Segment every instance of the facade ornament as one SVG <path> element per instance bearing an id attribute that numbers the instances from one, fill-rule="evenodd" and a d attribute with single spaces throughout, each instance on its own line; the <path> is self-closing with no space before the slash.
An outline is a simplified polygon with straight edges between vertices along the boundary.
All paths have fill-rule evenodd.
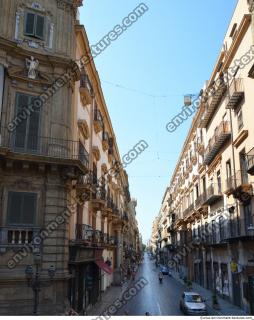
<path id="1" fill-rule="evenodd" d="M 26 66 L 28 70 L 28 78 L 32 79 L 36 79 L 37 75 L 37 70 L 39 65 L 39 61 L 34 59 L 33 55 L 32 57 L 31 55 L 31 59 L 26 59 Z"/>

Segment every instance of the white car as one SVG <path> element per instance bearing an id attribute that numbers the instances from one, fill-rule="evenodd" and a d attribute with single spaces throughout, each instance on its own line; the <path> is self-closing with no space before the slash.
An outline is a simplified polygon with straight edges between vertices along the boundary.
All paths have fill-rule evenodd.
<path id="1" fill-rule="evenodd" d="M 180 302 L 180 308 L 183 313 L 189 315 L 194 315 L 192 316 L 199 315 L 205 315 L 207 314 L 207 310 L 205 302 L 199 294 L 195 292 L 184 292 L 182 295 Z"/>

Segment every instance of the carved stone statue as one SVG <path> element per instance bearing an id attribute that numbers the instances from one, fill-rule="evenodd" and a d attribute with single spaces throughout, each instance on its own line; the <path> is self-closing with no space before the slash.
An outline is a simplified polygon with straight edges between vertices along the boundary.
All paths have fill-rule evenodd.
<path id="1" fill-rule="evenodd" d="M 31 55 L 31 59 L 26 59 L 26 66 L 28 70 L 28 78 L 32 79 L 36 79 L 37 75 L 36 69 L 37 70 L 39 65 L 39 61 L 34 59 L 33 55 L 32 57 Z"/>

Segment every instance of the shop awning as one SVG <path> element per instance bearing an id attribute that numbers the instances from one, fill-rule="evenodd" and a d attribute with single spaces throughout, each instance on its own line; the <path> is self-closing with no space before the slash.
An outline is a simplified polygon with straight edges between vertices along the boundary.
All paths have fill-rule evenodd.
<path id="1" fill-rule="evenodd" d="M 110 274 L 114 273 L 113 272 L 112 268 L 107 265 L 109 264 L 106 264 L 103 260 L 100 260 L 96 261 L 96 263 L 100 269 L 101 269 L 107 273 Z"/>

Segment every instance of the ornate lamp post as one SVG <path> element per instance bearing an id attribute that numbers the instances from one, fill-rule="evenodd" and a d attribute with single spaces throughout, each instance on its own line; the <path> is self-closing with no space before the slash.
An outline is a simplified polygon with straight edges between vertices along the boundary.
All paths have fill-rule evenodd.
<path id="1" fill-rule="evenodd" d="M 40 293 L 42 287 L 46 287 L 50 286 L 55 275 L 55 268 L 52 264 L 48 269 L 48 273 L 50 280 L 51 281 L 41 281 L 40 278 L 39 268 L 41 264 L 41 255 L 37 253 L 34 257 L 35 271 L 35 275 L 34 272 L 33 266 L 30 265 L 26 266 L 25 272 L 27 280 L 28 286 L 32 288 L 34 295 L 33 315 L 37 315 L 38 308 L 39 302 L 39 291 Z"/>

